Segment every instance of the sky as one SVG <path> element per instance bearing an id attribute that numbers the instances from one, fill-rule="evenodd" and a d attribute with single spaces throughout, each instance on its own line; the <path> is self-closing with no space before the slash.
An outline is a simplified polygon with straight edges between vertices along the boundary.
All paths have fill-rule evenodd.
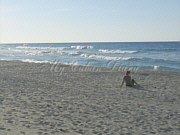
<path id="1" fill-rule="evenodd" d="M 0 0 L 0 43 L 48 43 L 81 42 L 139 42 L 172 41 L 180 41 L 180 0 Z"/>

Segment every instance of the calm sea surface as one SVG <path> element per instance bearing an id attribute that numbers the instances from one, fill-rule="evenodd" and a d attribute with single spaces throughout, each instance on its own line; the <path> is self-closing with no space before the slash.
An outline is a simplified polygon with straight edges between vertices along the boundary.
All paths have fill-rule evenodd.
<path id="1" fill-rule="evenodd" d="M 44 62 L 57 63 L 57 62 L 67 64 L 81 65 L 85 65 L 101 67 L 117 67 L 123 66 L 128 68 L 132 68 L 137 67 L 138 69 L 147 70 L 173 71 L 180 72 L 180 42 L 111 42 L 107 43 L 49 43 L 15 44 L 0 44 L 0 60 L 18 60 L 26 62 L 33 62 L 40 63 Z"/>

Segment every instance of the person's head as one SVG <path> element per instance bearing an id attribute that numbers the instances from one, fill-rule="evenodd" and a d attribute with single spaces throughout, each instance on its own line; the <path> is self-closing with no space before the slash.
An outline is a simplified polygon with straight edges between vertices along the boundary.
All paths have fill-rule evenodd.
<path id="1" fill-rule="evenodd" d="M 126 72 L 126 75 L 129 75 L 130 73 L 130 71 L 128 69 Z"/>

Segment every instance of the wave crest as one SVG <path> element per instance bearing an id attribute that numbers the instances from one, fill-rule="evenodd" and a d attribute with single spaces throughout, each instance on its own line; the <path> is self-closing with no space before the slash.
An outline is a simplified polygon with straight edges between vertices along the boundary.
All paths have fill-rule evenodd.
<path id="1" fill-rule="evenodd" d="M 23 62 L 34 63 L 51 63 L 47 61 L 40 61 L 33 59 L 21 59 L 23 60 L 19 60 Z"/>
<path id="2" fill-rule="evenodd" d="M 48 49 L 53 50 L 64 50 L 70 48 L 68 47 L 32 47 L 22 46 L 18 46 L 15 48 L 22 49 L 31 49 L 35 50 L 33 49 L 44 50 Z"/>
<path id="3" fill-rule="evenodd" d="M 80 49 L 93 49 L 95 47 L 91 46 L 71 46 L 71 48 Z"/>
<path id="4" fill-rule="evenodd" d="M 137 53 L 139 51 L 129 51 L 115 50 L 110 50 L 106 49 L 106 50 L 101 49 L 98 51 L 105 53 Z"/>
<path id="5" fill-rule="evenodd" d="M 128 60 L 132 58 L 130 57 L 113 57 L 98 55 L 94 55 L 84 54 L 79 55 L 82 57 L 89 58 L 95 58 L 99 59 L 112 60 Z"/>
<path id="6" fill-rule="evenodd" d="M 76 49 L 92 49 L 95 47 L 91 46 L 78 46 L 64 47 L 34 47 L 22 46 L 18 46 L 15 48 L 20 49 L 31 49 L 35 50 L 33 49 L 44 50 L 48 49 L 51 50 L 62 50 L 75 48 Z"/>

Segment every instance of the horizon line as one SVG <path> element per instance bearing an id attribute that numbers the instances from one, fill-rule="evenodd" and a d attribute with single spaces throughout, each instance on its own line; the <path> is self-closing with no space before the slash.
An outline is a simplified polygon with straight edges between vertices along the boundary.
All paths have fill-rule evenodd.
<path id="1" fill-rule="evenodd" d="M 153 43 L 158 42 L 180 42 L 180 40 L 178 41 L 87 41 L 73 42 L 21 42 L 17 43 L 19 42 L 15 43 L 0 43 L 1 44 L 38 44 L 36 43 L 46 44 L 53 43 L 55 44 L 58 43 L 56 44 L 61 43 L 142 43 L 153 42 L 151 43 L 155 42 Z"/>

